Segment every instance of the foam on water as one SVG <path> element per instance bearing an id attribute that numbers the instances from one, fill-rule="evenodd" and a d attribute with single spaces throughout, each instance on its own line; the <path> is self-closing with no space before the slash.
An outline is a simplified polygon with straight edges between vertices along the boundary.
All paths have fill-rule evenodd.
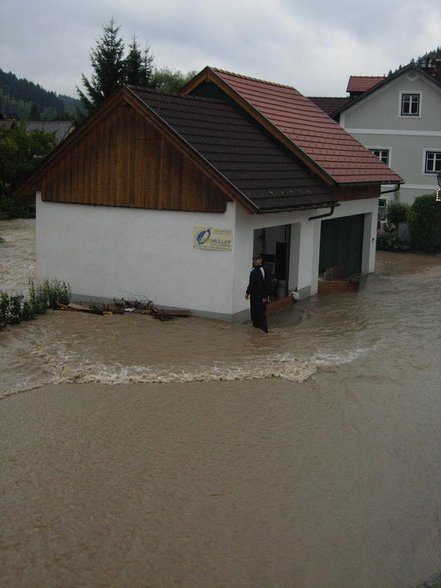
<path id="1" fill-rule="evenodd" d="M 95 357 L 88 357 L 57 342 L 47 342 L 29 352 L 33 363 L 26 369 L 21 369 L 19 355 L 29 356 L 23 349 L 16 353 L 14 371 L 18 368 L 21 372 L 20 382 L 10 373 L 9 382 L 3 378 L 0 384 L 0 397 L 4 397 L 50 384 L 79 383 L 92 383 L 108 385 L 142 383 L 173 383 L 244 380 L 279 378 L 293 382 L 303 382 L 316 373 L 317 369 L 347 364 L 369 354 L 375 347 L 341 350 L 337 353 L 319 351 L 309 357 L 298 357 L 291 352 L 276 353 L 251 357 L 242 357 L 239 361 L 190 362 L 165 365 L 133 365 Z"/>
<path id="2" fill-rule="evenodd" d="M 161 369 L 142 366 L 132 366 L 93 364 L 76 367 L 69 365 L 64 366 L 53 375 L 53 383 L 88 383 L 113 384 L 138 383 L 173 383 L 203 381 L 223 381 L 262 379 L 274 377 L 278 377 L 293 381 L 302 382 L 315 372 L 315 367 L 305 362 L 294 360 L 290 362 L 282 362 L 274 360 L 270 360 L 264 364 L 245 363 L 234 365 L 223 365 L 201 366 L 187 369 L 172 365 L 169 369 Z"/>
<path id="3" fill-rule="evenodd" d="M 0 390 L 0 398 L 49 384 L 74 383 L 94 383 L 108 385 L 142 383 L 172 383 L 245 380 L 273 378 L 282 378 L 289 381 L 302 382 L 314 374 L 317 368 L 314 363 L 298 359 L 289 354 L 275 355 L 265 358 L 244 360 L 236 363 L 217 362 L 213 364 L 203 364 L 182 366 L 176 365 L 164 366 L 129 365 L 113 362 L 106 362 L 95 359 L 87 360 L 72 352 L 65 353 L 61 347 L 55 352 L 38 350 L 32 354 L 42 360 L 42 365 L 39 370 L 34 370 L 33 375 L 28 375 L 19 382 Z"/>
<path id="4" fill-rule="evenodd" d="M 363 348 L 357 348 L 336 353 L 322 352 L 324 353 L 318 352 L 311 357 L 311 361 L 317 366 L 322 367 L 333 367 L 350 363 L 364 356 L 366 356 L 378 348 L 378 344 Z"/>

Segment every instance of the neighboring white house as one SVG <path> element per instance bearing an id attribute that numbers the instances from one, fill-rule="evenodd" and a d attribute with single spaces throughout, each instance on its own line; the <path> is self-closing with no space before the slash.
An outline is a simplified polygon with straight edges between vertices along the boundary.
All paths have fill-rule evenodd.
<path id="1" fill-rule="evenodd" d="M 412 203 L 416 196 L 434 191 L 437 187 L 437 175 L 441 170 L 441 60 L 431 60 L 425 68 L 411 64 L 402 68 L 394 74 L 385 78 L 351 77 L 352 87 L 356 88 L 357 82 L 364 83 L 364 91 L 352 93 L 349 83 L 348 90 L 353 98 L 332 114 L 339 121 L 342 127 L 400 175 L 405 181 L 400 190 L 401 202 Z M 369 88 L 369 80 L 374 82 Z M 391 198 L 390 192 L 385 198 Z"/>
<path id="2" fill-rule="evenodd" d="M 311 102 L 292 88 L 207 68 L 184 88 L 181 95 L 162 94 L 135 87 L 123 87 L 105 102 L 75 133 L 62 142 L 19 191 L 23 196 L 30 190 L 37 193 L 37 277 L 68 281 L 74 294 L 81 298 L 109 300 L 132 296 L 147 297 L 159 305 L 187 308 L 200 315 L 235 321 L 248 317 L 248 304 L 244 298 L 253 253 L 262 253 L 278 278 L 280 297 L 295 289 L 301 298 L 317 293 L 320 273 L 333 266 L 345 266 L 348 274 L 374 271 L 378 200 L 381 184 L 399 185 L 401 178 L 369 152 Z"/>

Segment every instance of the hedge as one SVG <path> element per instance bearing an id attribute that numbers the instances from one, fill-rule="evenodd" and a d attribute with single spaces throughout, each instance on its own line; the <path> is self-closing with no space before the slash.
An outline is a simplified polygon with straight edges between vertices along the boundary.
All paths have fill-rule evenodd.
<path id="1" fill-rule="evenodd" d="M 417 197 L 411 207 L 407 217 L 409 228 L 409 244 L 412 249 L 421 251 L 432 254 L 441 252 L 441 203 L 436 201 L 435 192 Z"/>

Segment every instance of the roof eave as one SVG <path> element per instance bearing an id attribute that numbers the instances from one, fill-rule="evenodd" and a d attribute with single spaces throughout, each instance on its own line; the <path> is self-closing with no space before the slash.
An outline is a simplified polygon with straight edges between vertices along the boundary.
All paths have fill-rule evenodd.
<path id="1" fill-rule="evenodd" d="M 379 185 L 377 186 L 393 184 L 398 186 L 405 183 L 403 179 L 400 178 L 399 180 L 395 180 L 387 179 L 368 181 L 360 182 L 339 182 L 336 187 L 355 187 L 372 186 Z"/>
<path id="2" fill-rule="evenodd" d="M 315 210 L 323 208 L 335 207 L 340 206 L 340 202 L 333 200 L 334 201 L 320 203 L 312 205 L 302 205 L 282 207 L 263 208 L 257 210 L 256 214 L 274 213 L 283 212 L 297 212 L 309 210 Z"/>

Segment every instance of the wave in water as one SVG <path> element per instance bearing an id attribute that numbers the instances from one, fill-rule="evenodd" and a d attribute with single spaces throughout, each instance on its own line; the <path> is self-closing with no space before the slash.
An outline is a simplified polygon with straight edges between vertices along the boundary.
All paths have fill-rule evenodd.
<path id="1" fill-rule="evenodd" d="M 290 353 L 281 353 L 270 356 L 243 360 L 236 363 L 228 362 L 216 362 L 210 365 L 160 366 L 125 365 L 115 362 L 107 362 L 95 359 L 87 360 L 70 351 L 66 352 L 61 345 L 57 350 L 33 352 L 43 367 L 33 370 L 32 374 L 24 375 L 19 383 L 14 383 L 0 391 L 1 398 L 50 384 L 77 383 L 81 384 L 90 383 L 107 385 L 153 383 L 176 383 L 245 380 L 279 378 L 294 382 L 302 382 L 311 377 L 321 367 L 329 367 L 349 363 L 370 352 L 372 349 L 362 349 L 352 350 L 338 354 L 318 353 L 307 359 L 295 357 Z"/>
<path id="2" fill-rule="evenodd" d="M 311 358 L 311 362 L 320 367 L 332 367 L 351 363 L 359 358 L 367 355 L 378 348 L 379 344 L 364 348 L 358 348 L 346 351 L 342 353 L 322 353 L 318 352 Z"/>

